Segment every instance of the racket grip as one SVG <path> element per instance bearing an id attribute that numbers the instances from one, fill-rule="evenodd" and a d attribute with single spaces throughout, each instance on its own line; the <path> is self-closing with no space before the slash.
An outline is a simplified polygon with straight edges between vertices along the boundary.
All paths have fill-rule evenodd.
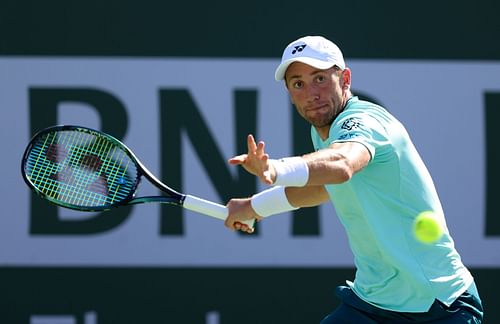
<path id="1" fill-rule="evenodd" d="M 190 210 L 203 214 L 217 218 L 221 220 L 225 220 L 228 215 L 228 211 L 226 207 L 222 205 L 200 198 L 190 195 L 186 195 L 183 203 L 183 207 Z M 243 223 L 251 228 L 255 227 L 254 226 L 254 220 L 244 221 Z"/>

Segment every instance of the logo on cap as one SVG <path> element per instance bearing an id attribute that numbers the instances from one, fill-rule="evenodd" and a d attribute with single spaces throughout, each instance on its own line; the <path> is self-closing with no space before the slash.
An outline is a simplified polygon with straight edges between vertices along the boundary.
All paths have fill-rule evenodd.
<path id="1" fill-rule="evenodd" d="M 292 54 L 294 54 L 302 52 L 303 50 L 307 45 L 305 44 L 303 45 L 301 45 L 295 46 L 293 52 L 292 50 Z"/>

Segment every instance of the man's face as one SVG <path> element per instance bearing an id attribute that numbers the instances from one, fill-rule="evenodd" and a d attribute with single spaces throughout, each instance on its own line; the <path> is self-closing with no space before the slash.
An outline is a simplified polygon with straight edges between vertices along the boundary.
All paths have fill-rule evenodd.
<path id="1" fill-rule="evenodd" d="M 330 126 L 335 118 L 342 110 L 348 98 L 350 82 L 350 72 L 348 68 L 342 71 L 335 67 L 325 70 L 321 70 L 300 62 L 294 62 L 288 68 L 285 75 L 286 85 L 291 97 L 292 102 L 301 116 L 310 123 L 321 133 L 325 132 L 328 134 Z"/>

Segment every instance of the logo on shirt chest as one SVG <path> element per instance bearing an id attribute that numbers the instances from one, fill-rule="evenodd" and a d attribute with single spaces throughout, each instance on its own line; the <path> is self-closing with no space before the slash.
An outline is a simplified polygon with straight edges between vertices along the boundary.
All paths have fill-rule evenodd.
<path id="1" fill-rule="evenodd" d="M 341 126 L 341 129 L 344 129 L 350 131 L 354 129 L 356 129 L 362 126 L 362 124 L 358 119 L 354 118 L 350 118 L 346 120 L 345 120 Z"/>

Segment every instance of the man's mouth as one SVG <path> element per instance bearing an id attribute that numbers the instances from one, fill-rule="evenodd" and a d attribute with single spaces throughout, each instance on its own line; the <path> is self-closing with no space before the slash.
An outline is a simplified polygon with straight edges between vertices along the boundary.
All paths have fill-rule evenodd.
<path id="1" fill-rule="evenodd" d="M 318 105 L 307 107 L 306 111 L 309 112 L 313 112 L 328 108 L 328 105 L 326 104 L 322 104 L 324 105 Z"/>

